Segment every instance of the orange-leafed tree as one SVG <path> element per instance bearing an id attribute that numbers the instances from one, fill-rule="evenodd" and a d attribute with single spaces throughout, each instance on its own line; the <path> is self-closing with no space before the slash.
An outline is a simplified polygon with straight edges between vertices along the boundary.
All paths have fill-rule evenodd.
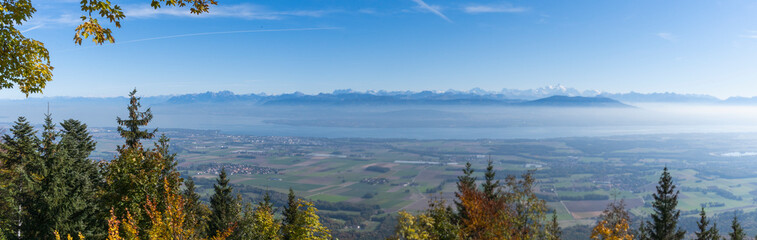
<path id="1" fill-rule="evenodd" d="M 506 239 L 511 235 L 508 230 L 512 228 L 513 219 L 512 215 L 512 211 L 502 198 L 490 199 L 484 192 L 473 189 L 466 188 L 462 189 L 460 196 L 460 201 L 465 210 L 464 214 L 466 218 L 462 219 L 461 225 L 460 238 L 465 239 Z"/>
<path id="2" fill-rule="evenodd" d="M 527 172 L 520 177 L 508 176 L 502 185 L 496 179 L 493 164 L 490 160 L 485 176 L 487 181 L 481 189 L 477 188 L 471 175 L 473 168 L 468 164 L 458 184 L 455 203 L 458 212 L 454 213 L 451 208 L 445 208 L 443 203 L 431 201 L 427 210 L 414 216 L 406 212 L 400 213 L 395 239 L 532 239 L 559 239 L 559 226 L 548 226 L 546 216 L 547 209 L 545 201 L 538 198 L 533 191 L 535 180 L 531 172 Z"/>
<path id="3" fill-rule="evenodd" d="M 600 221 L 592 230 L 591 239 L 598 240 L 633 240 L 633 235 L 629 231 L 629 226 L 628 222 L 623 218 L 621 221 L 613 225 L 604 220 Z"/>
<path id="4" fill-rule="evenodd" d="M 629 229 L 630 215 L 626 210 L 624 200 L 611 202 L 600 216 L 600 220 L 599 221 L 592 231 L 591 238 L 598 240 L 630 240 L 635 238 Z"/>

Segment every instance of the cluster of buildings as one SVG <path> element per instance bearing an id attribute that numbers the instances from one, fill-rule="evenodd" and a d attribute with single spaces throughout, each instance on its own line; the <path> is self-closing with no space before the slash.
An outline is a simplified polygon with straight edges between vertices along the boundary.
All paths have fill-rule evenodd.
<path id="1" fill-rule="evenodd" d="M 385 178 L 365 178 L 361 180 L 361 183 L 364 183 L 372 185 L 383 184 L 389 183 L 387 182 L 389 181 Z"/>
<path id="2" fill-rule="evenodd" d="M 222 168 L 226 170 L 227 174 L 232 175 L 242 175 L 265 174 L 279 174 L 279 169 L 272 168 L 268 167 L 264 167 L 247 165 L 231 164 L 226 165 L 208 167 L 207 169 L 199 171 L 195 174 L 200 175 L 218 175 Z"/>

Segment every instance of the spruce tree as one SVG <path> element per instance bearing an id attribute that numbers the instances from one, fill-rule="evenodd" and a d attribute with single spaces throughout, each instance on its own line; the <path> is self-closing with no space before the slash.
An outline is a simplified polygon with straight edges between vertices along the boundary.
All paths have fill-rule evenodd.
<path id="1" fill-rule="evenodd" d="M 549 240 L 560 240 L 562 235 L 561 229 L 557 220 L 557 216 L 556 212 L 553 212 L 551 221 L 547 226 L 546 232 L 547 232 Z"/>
<path id="2" fill-rule="evenodd" d="M 676 210 L 678 193 L 667 168 L 665 167 L 656 188 L 657 192 L 653 196 L 654 201 L 652 205 L 653 211 L 651 218 L 649 233 L 649 238 L 657 240 L 676 240 L 683 239 L 686 232 L 677 227 L 678 220 L 680 216 L 680 211 Z"/>
<path id="3" fill-rule="evenodd" d="M 736 215 L 734 213 L 733 221 L 732 219 L 731 231 L 729 234 L 730 240 L 742 240 L 746 239 L 746 234 L 740 224 Z"/>
<path id="4" fill-rule="evenodd" d="M 237 220 L 239 212 L 239 207 L 235 197 L 234 197 L 232 192 L 233 190 L 229 183 L 225 169 L 222 169 L 217 180 L 217 182 L 214 186 L 214 195 L 212 195 L 210 200 L 211 206 L 211 215 L 208 224 L 208 234 L 215 237 L 217 233 L 222 232 L 231 227 L 233 227 Z"/>
<path id="5" fill-rule="evenodd" d="M 85 163 L 88 167 L 92 161 L 88 159 L 89 155 L 95 150 L 96 143 L 87 129 L 87 125 L 77 120 L 71 119 L 61 122 L 61 138 L 60 145 L 62 145 L 62 149 L 66 151 L 66 154 L 76 162 L 87 162 Z"/>
<path id="6" fill-rule="evenodd" d="M 698 230 L 695 234 L 697 240 L 710 240 L 711 238 L 711 234 L 709 226 L 710 221 L 707 219 L 704 207 L 701 207 L 700 215 L 700 219 L 698 223 L 697 221 Z"/>
<path id="7" fill-rule="evenodd" d="M 648 222 L 644 221 L 645 220 L 640 220 L 639 222 L 639 226 L 637 230 L 634 234 L 635 235 L 635 239 L 640 240 L 651 240 L 651 238 L 649 236 L 649 229 Z"/>
<path id="8" fill-rule="evenodd" d="M 697 222 L 697 227 L 699 229 L 695 233 L 695 239 L 700 240 L 720 240 L 720 234 L 717 229 L 718 227 L 716 222 L 711 226 L 709 226 L 711 221 L 707 219 L 707 215 L 704 210 L 703 206 L 702 209 L 699 213 L 699 222 Z"/>
<path id="9" fill-rule="evenodd" d="M 192 178 L 188 177 L 184 182 L 185 190 L 181 193 L 184 200 L 184 207 L 186 215 L 185 220 L 187 226 L 192 227 L 194 230 L 196 237 L 201 238 L 207 238 L 207 222 L 209 215 L 209 210 L 206 205 L 203 204 L 200 199 L 200 195 L 195 191 L 195 184 Z"/>
<path id="10" fill-rule="evenodd" d="M 491 200 L 497 198 L 497 191 L 500 186 L 500 181 L 498 180 L 495 181 L 496 174 L 493 168 L 493 162 L 490 156 L 488 161 L 486 171 L 484 175 L 486 181 L 482 185 L 482 189 L 486 197 Z"/>
<path id="11" fill-rule="evenodd" d="M 299 206 L 298 200 L 292 188 L 289 188 L 288 201 L 282 213 L 284 218 L 282 222 L 283 240 L 290 240 L 299 239 L 299 235 L 293 231 L 298 228 L 299 225 L 302 225 L 302 215 Z"/>
<path id="12" fill-rule="evenodd" d="M 141 130 L 140 127 L 145 126 L 152 120 L 153 116 L 149 107 L 145 112 L 140 112 L 139 109 L 141 106 L 140 101 L 141 97 L 136 97 L 136 89 L 129 93 L 130 103 L 127 109 L 129 113 L 128 119 L 122 119 L 117 117 L 118 128 L 117 129 L 121 136 L 126 139 L 126 147 L 134 147 L 143 139 L 149 139 L 153 138 L 155 133 L 158 130 Z"/>
<path id="13" fill-rule="evenodd" d="M 106 231 L 107 222 L 105 221 L 108 212 L 101 202 L 98 196 L 99 192 L 103 187 L 103 180 L 97 163 L 88 157 L 95 149 L 96 144 L 88 130 L 86 125 L 77 120 L 69 119 L 61 122 L 59 149 L 61 156 L 65 157 L 66 169 L 74 169 L 74 171 L 68 171 L 62 174 L 69 189 L 66 204 L 70 207 L 71 215 L 68 219 L 68 225 L 66 234 L 82 233 L 87 237 L 98 238 L 103 235 Z M 64 233 L 62 228 L 59 232 Z"/>
<path id="14" fill-rule="evenodd" d="M 180 179 L 175 168 L 175 160 L 168 150 L 168 138 L 162 138 L 155 143 L 155 148 L 145 148 L 139 140 L 149 139 L 154 136 L 155 130 L 149 131 L 140 129 L 140 127 L 147 125 L 152 118 L 151 111 L 139 112 L 139 98 L 135 97 L 136 91 L 130 93 L 131 101 L 129 107 L 129 120 L 116 119 L 119 125 L 118 131 L 125 140 L 125 144 L 117 148 L 118 154 L 116 158 L 107 163 L 102 169 L 105 184 L 103 198 L 105 209 L 114 209 L 116 218 L 125 218 L 127 211 L 131 214 L 140 229 L 148 229 L 152 223 L 144 207 L 148 198 L 152 201 L 158 211 L 163 211 L 166 205 L 166 195 L 179 194 Z M 165 181 L 168 181 L 169 193 L 164 190 Z"/>
<path id="15" fill-rule="evenodd" d="M 258 205 L 259 209 L 261 207 L 267 209 L 272 212 L 273 210 L 273 204 L 271 201 L 271 196 L 269 192 L 266 192 L 263 196 L 263 201 L 259 202 Z"/>
<path id="16" fill-rule="evenodd" d="M 68 205 L 68 193 L 70 189 L 67 185 L 65 175 L 73 170 L 67 167 L 67 158 L 62 154 L 58 153 L 58 144 L 56 143 L 57 133 L 50 114 L 46 114 L 45 117 L 42 135 L 42 139 L 39 149 L 41 164 L 36 173 L 39 187 L 33 195 L 37 197 L 28 206 L 28 222 L 23 229 L 26 234 L 25 238 L 50 239 L 54 237 L 50 229 L 66 232 L 70 230 L 68 222 L 72 212 Z"/>
<path id="17" fill-rule="evenodd" d="M 454 200 L 454 204 L 456 205 L 457 211 L 457 218 L 458 222 L 462 221 L 463 219 L 467 219 L 466 211 L 461 199 L 462 195 L 461 195 L 465 189 L 472 190 L 476 190 L 475 182 L 477 177 L 472 176 L 474 170 L 470 162 L 467 162 L 465 168 L 461 171 L 463 171 L 463 175 L 458 177 L 457 187 L 457 191 L 455 195 L 457 199 Z"/>
<path id="18" fill-rule="evenodd" d="M 52 121 L 51 114 L 47 113 L 49 114 L 45 114 L 42 137 L 43 137 L 40 148 L 40 154 L 43 159 L 46 168 L 50 168 L 51 166 L 55 164 L 55 155 L 58 150 L 58 145 L 56 141 L 58 134 L 55 130 L 55 125 Z"/>
<path id="19" fill-rule="evenodd" d="M 152 151 L 155 153 L 155 157 L 162 169 L 159 174 L 159 179 L 167 181 L 169 187 L 171 191 L 168 193 L 164 191 L 158 191 L 157 199 L 165 199 L 167 194 L 179 194 L 181 182 L 183 181 L 176 167 L 178 163 L 175 158 L 176 154 L 170 152 L 169 138 L 163 134 L 154 145 L 155 149 Z M 166 204 L 162 201 L 158 201 L 158 209 L 164 209 Z M 163 181 L 162 180 L 160 186 L 164 186 Z"/>
<path id="20" fill-rule="evenodd" d="M 712 227 L 709 230 L 709 239 L 714 240 L 720 240 L 721 238 L 719 231 L 717 227 L 717 222 L 714 222 Z"/>
<path id="21" fill-rule="evenodd" d="M 23 165 L 27 163 L 36 161 L 39 156 L 37 149 L 39 145 L 39 140 L 36 136 L 36 132 L 29 122 L 27 121 L 25 117 L 19 117 L 10 130 L 12 135 L 6 134 L 3 137 L 3 142 L 2 146 L 5 153 L 4 155 L 5 159 L 5 164 L 9 166 L 14 166 Z"/>
<path id="22" fill-rule="evenodd" d="M 24 239 L 33 239 L 36 237 L 25 231 L 30 227 L 34 225 L 30 223 L 29 209 L 38 202 L 39 180 L 44 164 L 41 158 L 38 150 L 40 141 L 36 136 L 36 132 L 28 121 L 23 117 L 19 117 L 11 129 L 11 135 L 7 134 L 3 135 L 3 142 L 0 146 L 0 151 L 4 170 L 8 179 L 5 187 L 8 191 L 10 204 L 9 208 L 11 212 L 7 220 L 10 224 L 9 228 L 15 238 Z"/>

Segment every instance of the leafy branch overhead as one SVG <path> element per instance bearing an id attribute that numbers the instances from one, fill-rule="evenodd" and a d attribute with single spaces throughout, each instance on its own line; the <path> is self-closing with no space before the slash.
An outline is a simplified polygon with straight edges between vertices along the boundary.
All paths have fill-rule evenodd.
<path id="1" fill-rule="evenodd" d="M 121 7 L 112 3 L 107 0 L 81 0 L 81 11 L 86 14 L 81 16 L 83 22 L 75 29 L 76 33 L 74 38 L 75 43 L 81 45 L 83 39 L 92 37 L 92 41 L 96 44 L 102 44 L 106 41 L 113 43 L 115 42 L 111 29 L 102 26 L 96 16 L 99 15 L 100 18 L 106 19 L 117 28 L 121 27 L 120 19 L 121 21 L 125 16 Z M 164 6 L 172 6 L 183 7 L 190 5 L 190 13 L 197 14 L 208 13 L 210 5 L 217 5 L 216 0 L 152 0 L 151 5 L 155 10 Z"/>
<path id="2" fill-rule="evenodd" d="M 49 59 L 49 53 L 42 42 L 24 36 L 18 28 L 31 18 L 36 11 L 31 0 L 0 0 L 0 39 L 2 43 L 0 47 L 0 89 L 7 89 L 16 87 L 28 97 L 31 93 L 41 93 L 47 82 L 52 80 L 52 66 Z M 103 25 L 109 23 L 117 28 L 121 28 L 121 20 L 125 18 L 124 9 L 108 0 L 81 0 L 82 23 L 75 28 L 74 43 L 81 45 L 84 39 L 91 39 L 97 46 L 107 42 L 114 43 L 115 41 L 111 28 Z M 211 5 L 217 5 L 216 0 L 152 0 L 150 4 L 155 10 L 164 6 L 175 7 L 190 6 L 190 13 L 197 14 L 207 13 Z"/>

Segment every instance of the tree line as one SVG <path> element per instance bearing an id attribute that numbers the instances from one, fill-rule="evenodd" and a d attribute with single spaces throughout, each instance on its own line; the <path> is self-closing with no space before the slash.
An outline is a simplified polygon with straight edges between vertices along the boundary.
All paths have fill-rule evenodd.
<path id="1" fill-rule="evenodd" d="M 646 240 L 680 240 L 687 237 L 687 233 L 679 227 L 680 210 L 675 209 L 678 203 L 678 191 L 666 166 L 659 179 L 656 191 L 653 195 L 652 210 L 648 220 L 640 220 L 637 229 L 633 230 L 629 227 L 631 222 L 630 214 L 626 211 L 624 201 L 615 201 L 609 204 L 600 217 L 598 222 L 592 230 L 591 238 L 599 240 L 629 240 L 633 239 Z M 697 240 L 719 240 L 723 239 L 740 240 L 753 239 L 749 236 L 748 238 L 735 213 L 731 222 L 731 231 L 724 235 L 719 232 L 716 222 L 711 225 L 703 205 L 699 213 L 700 218 L 697 224 L 697 231 L 688 235 Z"/>

